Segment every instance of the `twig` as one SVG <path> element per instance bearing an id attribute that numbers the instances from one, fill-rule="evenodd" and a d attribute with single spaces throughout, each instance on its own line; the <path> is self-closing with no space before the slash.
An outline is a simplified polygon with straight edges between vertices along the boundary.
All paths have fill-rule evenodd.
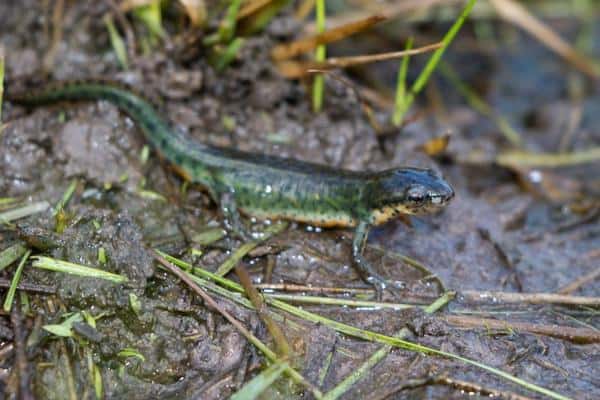
<path id="1" fill-rule="evenodd" d="M 30 292 L 45 294 L 56 294 L 56 287 L 53 286 L 36 284 L 34 283 L 21 282 L 17 285 L 17 289 Z M 0 288 L 9 288 L 11 284 L 10 280 L 4 278 L 0 278 Z"/>
<path id="2" fill-rule="evenodd" d="M 596 268 L 598 269 L 594 270 L 587 274 L 578 278 L 572 282 L 558 290 L 557 293 L 563 295 L 568 295 L 580 288 L 582 286 L 588 283 L 593 281 L 600 276 L 600 268 Z"/>
<path id="3" fill-rule="evenodd" d="M 287 78 L 297 78 L 306 75 L 311 70 L 326 70 L 330 69 L 341 68 L 394 59 L 412 55 L 420 54 L 441 48 L 442 43 L 435 43 L 415 49 L 366 55 L 328 58 L 324 61 L 308 61 L 304 62 L 288 61 L 284 61 L 278 64 L 279 71 Z"/>
<path id="4" fill-rule="evenodd" d="M 504 292 L 482 291 L 464 291 L 459 294 L 465 301 L 472 302 L 488 302 L 492 301 L 496 302 L 513 303 L 544 304 L 563 304 L 583 306 L 596 306 L 600 305 L 600 297 L 593 297 L 573 296 L 549 293 L 520 293 Z"/>
<path id="5" fill-rule="evenodd" d="M 278 351 L 277 352 L 280 357 L 285 358 L 289 357 L 290 353 L 290 347 L 280 327 L 273 320 L 269 315 L 268 309 L 265 305 L 263 300 L 256 287 L 252 283 L 252 281 L 245 268 L 239 265 L 238 264 L 235 268 L 236 273 L 244 289 L 246 294 L 256 309 L 258 315 L 264 323 L 275 342 Z"/>
<path id="6" fill-rule="evenodd" d="M 596 330 L 585 328 L 579 328 L 557 325 L 546 325 L 523 322 L 505 321 L 487 318 L 452 315 L 448 315 L 440 318 L 450 324 L 464 328 L 473 328 L 496 329 L 504 330 L 513 329 L 525 332 L 558 338 L 581 344 L 594 343 L 600 343 L 600 332 Z"/>
<path id="7" fill-rule="evenodd" d="M 357 32 L 367 29 L 373 25 L 385 20 L 385 17 L 378 15 L 374 15 L 361 20 L 355 21 L 333 29 L 327 30 L 322 33 L 315 35 L 299 39 L 293 42 L 276 46 L 270 53 L 274 60 L 279 61 L 291 58 L 314 49 L 319 45 L 328 44 L 342 39 Z"/>
<path id="8" fill-rule="evenodd" d="M 314 292 L 318 294 L 335 293 L 370 294 L 374 293 L 373 289 L 350 288 L 336 287 L 328 287 L 312 286 L 281 283 L 279 284 L 259 284 L 255 285 L 259 290 L 270 291 L 275 290 L 291 292 Z"/>

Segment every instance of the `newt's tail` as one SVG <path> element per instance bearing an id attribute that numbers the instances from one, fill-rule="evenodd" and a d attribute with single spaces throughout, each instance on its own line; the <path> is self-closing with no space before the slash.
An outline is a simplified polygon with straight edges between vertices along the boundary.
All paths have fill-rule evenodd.
<path id="1" fill-rule="evenodd" d="M 175 151 L 187 146 L 185 138 L 175 131 L 167 120 L 161 117 L 153 101 L 128 86 L 116 82 L 101 80 L 84 80 L 82 81 L 68 81 L 51 83 L 42 87 L 18 93 L 12 93 L 8 92 L 6 97 L 10 102 L 28 107 L 32 107 L 51 104 L 63 101 L 95 101 L 102 100 L 110 102 L 130 116 L 141 129 L 148 141 L 161 153 L 168 152 L 169 148 L 178 147 Z"/>

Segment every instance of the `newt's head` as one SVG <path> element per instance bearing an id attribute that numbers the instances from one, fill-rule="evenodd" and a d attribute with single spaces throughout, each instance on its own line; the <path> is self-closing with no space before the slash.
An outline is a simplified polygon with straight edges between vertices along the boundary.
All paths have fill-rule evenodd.
<path id="1" fill-rule="evenodd" d="M 436 212 L 446 206 L 455 194 L 452 188 L 441 175 L 431 169 L 407 168 L 400 168 L 383 172 L 376 175 L 372 193 L 367 194 L 371 199 L 371 216 L 374 224 L 383 223 L 401 214 L 424 214 Z"/>

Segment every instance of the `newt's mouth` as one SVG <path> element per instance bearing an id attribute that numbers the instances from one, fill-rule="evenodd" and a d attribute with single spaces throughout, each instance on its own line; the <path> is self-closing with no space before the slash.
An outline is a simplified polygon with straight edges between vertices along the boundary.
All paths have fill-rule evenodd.
<path id="1" fill-rule="evenodd" d="M 453 189 L 448 185 L 446 190 L 444 192 L 440 192 L 428 193 L 427 198 L 428 196 L 429 204 L 433 207 L 442 207 L 446 205 L 451 201 L 455 194 Z"/>

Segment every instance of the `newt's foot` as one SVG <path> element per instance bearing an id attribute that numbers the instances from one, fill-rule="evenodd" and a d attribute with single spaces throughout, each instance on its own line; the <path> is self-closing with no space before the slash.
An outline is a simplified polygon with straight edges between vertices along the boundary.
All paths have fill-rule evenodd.
<path id="1" fill-rule="evenodd" d="M 382 301 L 384 291 L 391 293 L 394 298 L 399 300 L 402 297 L 400 291 L 402 288 L 398 283 L 390 281 L 385 279 L 379 275 L 372 275 L 364 279 L 375 288 L 377 301 Z"/>
<path id="2" fill-rule="evenodd" d="M 248 241 L 253 239 L 252 232 L 248 231 L 242 222 L 241 217 L 238 211 L 235 200 L 232 192 L 226 192 L 221 195 L 221 210 L 224 218 L 223 222 L 225 229 L 229 232 L 233 233 L 233 235 L 243 241 Z"/>
<path id="3" fill-rule="evenodd" d="M 250 231 L 242 224 L 240 220 L 237 221 L 237 223 L 233 223 L 226 218 L 223 223 L 226 231 L 230 233 L 235 237 L 244 242 L 254 240 L 254 236 L 252 231 Z"/>

